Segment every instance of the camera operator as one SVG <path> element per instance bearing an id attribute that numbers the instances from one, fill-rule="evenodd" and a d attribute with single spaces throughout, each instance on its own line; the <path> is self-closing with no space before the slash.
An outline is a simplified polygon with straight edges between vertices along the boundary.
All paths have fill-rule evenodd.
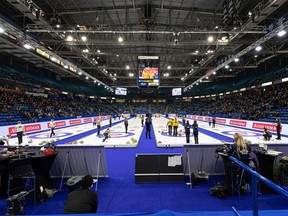
<path id="1" fill-rule="evenodd" d="M 70 214 L 89 213 L 96 213 L 98 205 L 98 198 L 96 193 L 90 190 L 93 184 L 93 179 L 91 175 L 87 175 L 82 178 L 81 184 L 81 188 L 77 190 L 70 193 L 66 201 L 63 213 L 66 214 Z"/>

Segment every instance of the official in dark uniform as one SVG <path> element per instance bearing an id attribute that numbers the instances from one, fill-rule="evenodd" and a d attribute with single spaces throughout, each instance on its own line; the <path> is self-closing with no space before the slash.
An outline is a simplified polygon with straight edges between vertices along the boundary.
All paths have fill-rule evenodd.
<path id="1" fill-rule="evenodd" d="M 190 143 L 190 125 L 188 119 L 184 125 L 186 138 L 186 143 Z"/>
<path id="2" fill-rule="evenodd" d="M 281 140 L 281 132 L 280 134 L 281 130 L 281 125 L 280 118 L 276 118 L 276 124 L 277 138 L 275 139 L 280 140 Z"/>
<path id="3" fill-rule="evenodd" d="M 192 126 L 193 128 L 193 137 L 194 135 L 195 144 L 199 144 L 198 135 L 199 134 L 198 129 L 198 124 L 196 120 L 195 119 Z"/>
<path id="4" fill-rule="evenodd" d="M 146 140 L 149 136 L 149 139 L 151 139 L 151 126 L 152 122 L 150 117 L 147 117 L 145 122 L 146 130 Z"/>

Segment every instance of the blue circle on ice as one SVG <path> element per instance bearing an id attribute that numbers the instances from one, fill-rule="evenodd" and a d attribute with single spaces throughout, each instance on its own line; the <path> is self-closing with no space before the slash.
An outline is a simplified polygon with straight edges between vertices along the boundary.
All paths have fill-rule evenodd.
<path id="1" fill-rule="evenodd" d="M 42 139 L 53 138 L 57 138 L 62 137 L 69 136 L 73 135 L 73 133 L 65 132 L 61 132 L 57 133 L 57 131 L 56 131 L 54 136 L 50 137 L 50 132 L 48 133 L 42 133 L 28 136 L 28 138 L 33 139 Z"/>
<path id="2" fill-rule="evenodd" d="M 224 131 L 220 132 L 226 135 L 233 136 L 235 132 L 239 133 L 244 137 L 249 137 L 262 136 L 262 133 L 250 131 L 246 131 L 242 130 L 243 131 L 239 130 L 236 130 L 238 131 Z"/>
<path id="3" fill-rule="evenodd" d="M 126 137 L 133 136 L 136 134 L 131 132 L 124 133 L 126 132 L 110 132 L 111 139 L 112 138 L 121 138 Z M 100 135 L 95 135 L 100 138 L 104 138 L 104 136 L 101 132 Z"/>

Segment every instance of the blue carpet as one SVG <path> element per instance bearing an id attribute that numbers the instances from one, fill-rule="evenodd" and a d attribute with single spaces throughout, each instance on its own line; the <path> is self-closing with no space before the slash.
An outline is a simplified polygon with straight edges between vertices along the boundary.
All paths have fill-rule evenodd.
<path id="1" fill-rule="evenodd" d="M 231 210 L 231 206 L 235 206 L 237 210 L 243 211 L 252 209 L 252 198 L 248 195 L 242 195 L 240 199 L 236 196 L 223 199 L 216 198 L 209 195 L 208 191 L 213 185 L 217 181 L 223 182 L 224 176 L 210 176 L 209 180 L 190 189 L 185 183 L 158 183 L 136 184 L 134 180 L 135 164 L 135 155 L 139 153 L 182 153 L 183 148 L 156 148 L 155 133 L 152 133 L 152 139 L 145 139 L 145 128 L 144 126 L 137 148 L 120 148 L 106 149 L 106 155 L 109 178 L 101 178 L 99 181 L 97 194 L 99 199 L 98 212 L 99 215 L 107 213 L 111 214 L 120 213 L 125 213 L 142 212 L 137 215 L 204 215 L 204 212 L 198 212 L 204 210 L 206 215 L 234 215 Z M 28 203 L 25 208 L 27 214 L 35 215 L 46 214 L 61 214 L 63 209 L 68 192 L 65 186 L 61 192 L 56 193 L 54 197 L 35 207 L 32 203 Z M 264 195 L 258 197 L 260 210 L 276 210 L 287 209 L 287 200 L 279 195 Z M 6 214 L 6 204 L 4 200 L 0 200 L 0 215 Z M 55 179 L 56 186 L 60 184 L 60 179 Z M 274 215 L 285 215 L 282 210 Z M 243 213 L 243 215 L 251 215 L 251 212 Z M 267 212 L 262 215 L 269 215 Z M 199 211 L 193 213 L 190 211 Z M 222 211 L 220 213 L 215 211 Z"/>

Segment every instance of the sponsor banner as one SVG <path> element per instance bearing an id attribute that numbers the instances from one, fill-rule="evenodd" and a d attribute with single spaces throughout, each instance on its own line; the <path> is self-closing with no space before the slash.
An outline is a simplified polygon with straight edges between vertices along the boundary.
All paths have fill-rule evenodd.
<path id="1" fill-rule="evenodd" d="M 204 119 L 203 116 L 197 116 L 197 119 L 202 121 Z"/>
<path id="2" fill-rule="evenodd" d="M 24 127 L 24 133 L 29 132 L 31 132 L 41 130 L 41 124 L 32 124 L 28 125 L 23 125 Z M 12 135 L 13 135 L 17 133 L 15 126 L 16 128 L 16 124 L 14 127 L 8 127 L 8 133 Z"/>
<path id="3" fill-rule="evenodd" d="M 66 121 L 59 121 L 55 122 L 55 127 L 58 128 L 56 127 L 61 127 L 66 126 Z M 51 128 L 50 123 L 51 122 L 47 123 L 47 127 L 50 128 Z"/>
<path id="4" fill-rule="evenodd" d="M 77 119 L 75 120 L 69 120 L 69 123 L 70 125 L 79 124 L 81 123 L 81 119 Z"/>
<path id="5" fill-rule="evenodd" d="M 16 134 L 17 132 L 16 133 L 16 128 L 14 127 L 9 127 L 8 130 L 8 133 L 12 135 Z M 6 135 L 7 133 L 7 132 L 5 133 Z"/>
<path id="6" fill-rule="evenodd" d="M 205 117 L 205 121 L 210 121 L 208 120 L 212 118 L 210 117 Z"/>
<path id="7" fill-rule="evenodd" d="M 216 123 L 226 124 L 226 119 L 224 119 L 216 118 Z"/>
<path id="8" fill-rule="evenodd" d="M 247 123 L 246 121 L 232 120 L 231 121 L 230 119 L 229 124 L 235 126 L 246 127 Z"/>
<path id="9" fill-rule="evenodd" d="M 255 129 L 259 129 L 263 130 L 264 128 L 264 127 L 268 129 L 270 131 L 274 131 L 274 132 L 278 131 L 276 129 L 276 124 L 263 123 L 253 122 L 252 124 L 252 128 Z M 281 130 L 279 131 L 282 131 L 282 127 Z"/>
<path id="10" fill-rule="evenodd" d="M 84 121 L 85 123 L 92 122 L 92 118 L 88 118 L 84 119 Z"/>
<path id="11" fill-rule="evenodd" d="M 51 128 L 50 126 L 50 122 L 40 122 L 36 124 L 23 124 L 24 126 L 24 132 L 27 133 L 31 132 L 47 130 Z M 83 118 L 83 122 L 82 119 L 82 118 L 78 119 L 74 119 L 66 120 L 55 121 L 56 125 L 56 129 L 58 127 L 62 127 L 72 125 L 80 124 L 84 122 L 84 119 L 90 119 L 88 118 Z M 2 134 L 7 135 L 8 133 L 12 135 L 16 135 L 16 131 L 15 129 L 16 123 L 15 125 L 3 126 L 0 127 L 0 134 Z M 109 119 L 110 116 L 101 116 L 101 119 Z M 91 120 L 94 118 L 99 119 L 100 117 L 99 116 L 91 118 Z"/>
<path id="12" fill-rule="evenodd" d="M 176 116 L 176 114 L 168 114 L 168 118 L 175 118 Z"/>
<path id="13" fill-rule="evenodd" d="M 41 130 L 41 124 L 33 124 L 29 125 L 25 125 L 24 129 L 25 133 L 28 132 L 36 131 Z"/>

